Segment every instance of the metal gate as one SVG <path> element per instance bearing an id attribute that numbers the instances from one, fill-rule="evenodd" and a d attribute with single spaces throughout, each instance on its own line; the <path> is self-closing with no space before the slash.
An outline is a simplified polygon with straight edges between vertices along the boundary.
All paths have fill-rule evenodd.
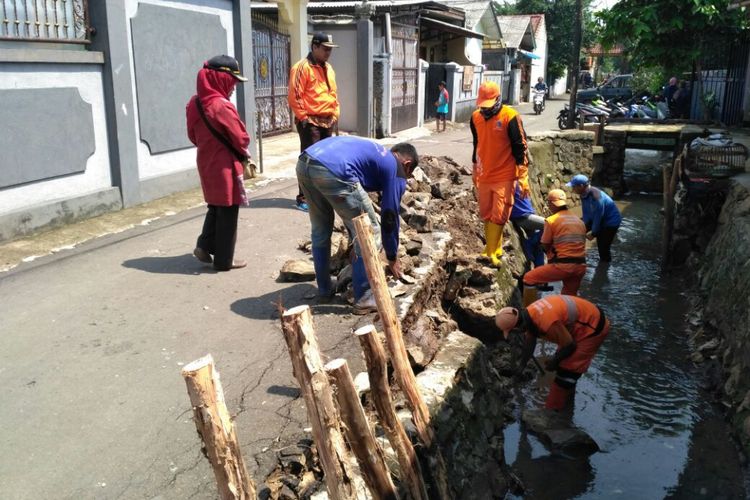
<path id="1" fill-rule="evenodd" d="M 692 118 L 718 120 L 725 125 L 737 125 L 743 121 L 747 64 L 750 53 L 750 40 L 745 33 L 731 32 L 716 34 L 713 39 L 711 44 L 703 50 L 702 58 L 698 71 L 694 72 Z"/>
<path id="2" fill-rule="evenodd" d="M 292 114 L 288 104 L 288 81 L 290 69 L 290 36 L 281 32 L 273 21 L 257 14 L 253 14 L 253 42 L 255 97 L 256 107 L 260 117 L 261 131 L 263 135 L 272 135 L 292 131 Z"/>
<path id="3" fill-rule="evenodd" d="M 417 98 L 419 67 L 418 50 L 418 36 L 416 27 L 393 24 L 392 32 L 393 54 L 394 58 L 392 74 L 391 93 L 392 120 L 391 129 L 393 133 L 409 128 L 418 126 L 418 105 Z"/>

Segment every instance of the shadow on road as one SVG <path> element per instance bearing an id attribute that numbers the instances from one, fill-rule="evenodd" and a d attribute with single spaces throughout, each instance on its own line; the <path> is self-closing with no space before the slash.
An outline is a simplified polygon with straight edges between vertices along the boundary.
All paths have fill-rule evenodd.
<path id="1" fill-rule="evenodd" d="M 310 306 L 314 315 L 333 314 L 338 314 L 342 315 L 351 313 L 351 307 L 340 299 L 336 302 L 323 305 L 316 304 L 315 299 L 308 298 L 315 292 L 316 288 L 312 283 L 297 283 L 286 288 L 255 297 L 249 297 L 235 301 L 230 307 L 231 311 L 241 316 L 253 319 L 279 319 L 278 304 L 280 303 L 285 310 L 296 306 L 305 304 Z"/>
<path id="2" fill-rule="evenodd" d="M 144 257 L 127 260 L 122 263 L 123 267 L 140 270 L 151 273 L 164 274 L 172 274 L 195 275 L 210 273 L 212 274 L 218 272 L 210 266 L 197 261 L 191 253 L 178 256 Z"/>
<path id="3" fill-rule="evenodd" d="M 259 199 L 251 200 L 248 209 L 253 209 L 276 208 L 297 210 L 294 199 L 292 198 L 261 198 Z"/>

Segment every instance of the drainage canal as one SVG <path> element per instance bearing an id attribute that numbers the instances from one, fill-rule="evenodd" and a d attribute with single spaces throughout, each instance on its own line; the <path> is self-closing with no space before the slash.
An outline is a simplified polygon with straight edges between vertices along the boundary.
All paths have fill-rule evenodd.
<path id="1" fill-rule="evenodd" d="M 720 409 L 711 403 L 711 394 L 702 391 L 703 375 L 690 361 L 689 339 L 696 325 L 687 320 L 689 284 L 684 276 L 662 274 L 660 260 L 661 219 L 658 215 L 661 202 L 660 196 L 635 195 L 627 197 L 621 207 L 624 219 L 614 249 L 614 263 L 599 265 L 595 247 L 588 253 L 589 268 L 580 292 L 582 296 L 603 307 L 613 324 L 613 330 L 588 372 L 579 382 L 575 405 L 574 424 L 588 432 L 599 444 L 601 451 L 585 458 L 575 458 L 551 453 L 518 423 L 510 424 L 505 430 L 505 461 L 523 481 L 526 488 L 524 498 L 635 498 L 642 499 L 747 498 L 747 480 L 743 464 Z M 517 392 L 516 421 L 524 407 L 541 406 L 543 394 L 530 383 Z"/>

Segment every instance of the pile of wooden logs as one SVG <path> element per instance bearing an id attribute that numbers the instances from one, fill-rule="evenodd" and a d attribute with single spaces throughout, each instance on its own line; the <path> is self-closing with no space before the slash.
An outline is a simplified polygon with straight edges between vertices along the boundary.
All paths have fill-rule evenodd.
<path id="1" fill-rule="evenodd" d="M 291 358 L 294 373 L 304 398 L 329 497 L 333 500 L 366 499 L 398 499 L 399 492 L 387 467 L 383 450 L 375 437 L 356 390 L 346 360 L 337 358 L 324 365 L 320 353 L 310 308 L 305 305 L 285 310 L 281 316 L 282 328 Z M 420 451 L 430 468 L 423 475 L 416 451 L 396 413 L 388 379 L 387 356 L 375 327 L 368 325 L 354 332 L 361 344 L 366 362 L 372 399 L 383 430 L 398 459 L 401 490 L 414 500 L 450 499 L 444 461 L 437 445 L 428 410 L 417 388 L 416 379 L 408 359 L 400 324 L 387 284 L 368 218 L 361 215 L 354 222 L 368 277 L 381 319 L 395 382 L 405 395 L 419 439 Z M 211 358 L 207 356 L 184 367 L 183 374 L 187 384 L 197 428 L 214 471 L 222 499 L 255 499 L 255 488 L 248 476 L 224 402 L 221 386 Z"/>

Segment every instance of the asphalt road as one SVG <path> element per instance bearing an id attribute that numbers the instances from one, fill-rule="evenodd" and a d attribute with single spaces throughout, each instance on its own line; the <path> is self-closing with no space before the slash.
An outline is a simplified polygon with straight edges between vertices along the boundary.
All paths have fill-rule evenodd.
<path id="1" fill-rule="evenodd" d="M 286 308 L 305 302 L 314 285 L 278 283 L 278 272 L 284 260 L 303 257 L 296 244 L 309 236 L 308 216 L 294 209 L 290 201 L 296 193 L 295 180 L 273 182 L 253 193 L 250 208 L 241 210 L 236 255 L 251 262 L 247 268 L 219 274 L 197 262 L 190 254 L 202 224 L 204 208 L 193 209 L 24 264 L 0 276 L 0 295 L 3 303 L 0 316 L 0 444 L 0 497 L 11 499 L 155 499 L 212 498 L 216 497 L 213 475 L 200 449 L 181 372 L 182 365 L 212 352 L 222 378 L 230 412 L 236 415 L 237 431 L 246 460 L 256 480 L 262 480 L 271 467 L 277 450 L 307 436 L 308 423 L 279 326 L 275 303 L 281 300 Z M 346 306 L 314 307 L 320 346 L 329 357 L 347 357 L 354 373 L 363 369 L 359 345 L 349 332 L 365 320 L 349 314 Z M 471 136 L 465 127 L 413 141 L 422 154 L 447 155 L 468 164 L 471 154 Z M 552 101 L 541 116 L 532 115 L 529 104 L 520 106 L 528 133 L 556 127 L 555 118 L 562 101 Z"/>

